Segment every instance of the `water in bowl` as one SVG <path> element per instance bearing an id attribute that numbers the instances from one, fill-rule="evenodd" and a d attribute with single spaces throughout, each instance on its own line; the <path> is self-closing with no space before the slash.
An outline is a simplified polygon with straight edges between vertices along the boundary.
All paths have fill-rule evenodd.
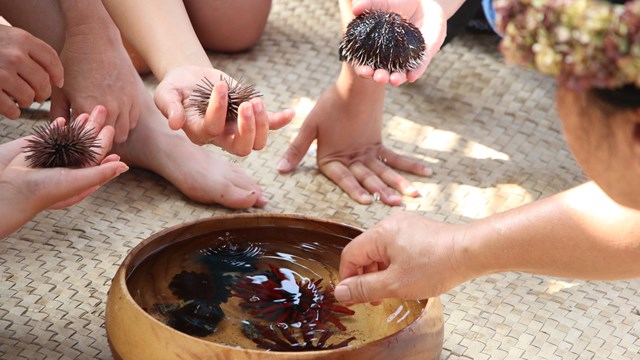
<path id="1" fill-rule="evenodd" d="M 390 335 L 406 327 L 420 315 L 424 305 L 415 301 L 385 300 L 381 305 L 359 304 L 348 308 L 336 302 L 333 291 L 338 279 L 337 271 L 341 250 L 348 241 L 344 237 L 298 228 L 262 227 L 216 232 L 181 241 L 166 247 L 147 257 L 127 276 L 127 286 L 137 304 L 154 317 L 181 332 L 220 344 L 275 351 L 302 351 L 331 349 L 370 342 Z"/>

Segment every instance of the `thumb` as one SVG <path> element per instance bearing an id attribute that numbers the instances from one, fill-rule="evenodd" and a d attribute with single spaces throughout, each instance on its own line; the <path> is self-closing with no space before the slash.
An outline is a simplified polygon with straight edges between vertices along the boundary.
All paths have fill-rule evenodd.
<path id="1" fill-rule="evenodd" d="M 182 104 L 182 99 L 179 92 L 162 90 L 156 91 L 154 95 L 154 99 L 155 103 L 158 108 L 168 120 L 169 125 L 172 130 L 180 130 L 184 125 L 186 120 L 184 108 Z"/>
<path id="2" fill-rule="evenodd" d="M 50 120 L 54 121 L 53 120 L 59 117 L 66 119 L 70 119 L 70 104 L 63 91 L 58 88 L 52 88 L 51 100 L 50 115 Z"/>
<path id="3" fill-rule="evenodd" d="M 381 271 L 354 276 L 346 279 L 342 281 L 336 286 L 334 294 L 337 301 L 341 303 L 349 305 L 359 303 L 372 302 L 386 298 L 391 297 L 390 286 L 385 275 L 386 271 Z"/>
<path id="4" fill-rule="evenodd" d="M 100 186 L 124 172 L 128 170 L 128 166 L 124 163 L 119 161 L 113 161 L 96 166 L 78 169 L 60 168 L 53 170 L 46 175 L 51 187 L 55 192 L 43 196 L 48 196 L 49 203 L 47 207 L 58 204 L 57 209 L 60 204 L 70 205 L 83 199 L 77 195 L 81 194 L 87 196 L 96 188 Z"/>
<path id="5" fill-rule="evenodd" d="M 316 132 L 315 127 L 305 127 L 303 123 L 302 128 L 294 140 L 277 163 L 276 168 L 281 173 L 287 173 L 293 170 L 300 162 L 306 153 L 314 139 L 316 138 Z"/>

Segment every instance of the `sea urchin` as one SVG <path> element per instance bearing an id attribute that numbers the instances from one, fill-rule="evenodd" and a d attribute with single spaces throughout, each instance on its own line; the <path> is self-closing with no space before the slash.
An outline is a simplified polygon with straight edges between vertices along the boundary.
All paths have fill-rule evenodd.
<path id="1" fill-rule="evenodd" d="M 225 81 L 228 87 L 228 100 L 226 118 L 226 122 L 233 122 L 237 120 L 239 107 L 242 103 L 258 97 L 262 96 L 255 88 L 253 84 L 244 85 L 239 82 L 227 77 L 221 75 L 219 80 Z M 205 77 L 204 77 L 201 84 L 197 84 L 193 93 L 188 100 L 188 106 L 194 108 L 200 116 L 205 116 L 213 88 L 215 84 Z"/>
<path id="2" fill-rule="evenodd" d="M 240 281 L 234 285 L 232 296 L 238 297 L 244 300 L 239 305 L 251 315 L 269 322 L 289 324 L 299 323 L 305 325 L 313 325 L 319 328 L 324 328 L 326 323 L 331 323 L 341 330 L 347 330 L 338 317 L 342 315 L 354 315 L 354 311 L 338 304 L 333 294 L 322 289 L 320 285 L 322 279 L 317 280 L 311 279 L 296 280 L 291 269 L 278 268 L 270 264 L 270 270 L 261 274 L 242 276 Z"/>
<path id="3" fill-rule="evenodd" d="M 375 69 L 383 69 L 391 72 L 402 72 L 415 69 L 420 63 L 426 49 L 425 41 L 420 31 L 417 27 L 397 13 L 374 10 L 368 10 L 353 19 L 348 25 L 339 49 L 341 60 L 345 60 L 356 66 L 369 66 Z"/>
<path id="4" fill-rule="evenodd" d="M 64 125 L 43 125 L 35 128 L 33 136 L 27 140 L 28 144 L 23 148 L 30 167 L 35 168 L 74 167 L 74 168 L 90 166 L 96 164 L 99 154 L 96 149 L 102 148 L 97 138 L 97 132 L 92 128 L 86 128 L 84 121 L 73 120 Z"/>

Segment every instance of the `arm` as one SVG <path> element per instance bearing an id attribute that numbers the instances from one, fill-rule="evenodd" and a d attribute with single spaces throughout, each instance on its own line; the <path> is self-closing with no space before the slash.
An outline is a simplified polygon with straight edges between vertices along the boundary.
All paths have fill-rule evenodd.
<path id="1" fill-rule="evenodd" d="M 238 123 L 227 126 L 226 121 L 227 97 L 228 89 L 221 76 L 229 77 L 213 67 L 193 28 L 182 0 L 172 0 L 152 1 L 148 0 L 130 1 L 104 0 L 105 5 L 125 36 L 149 65 L 156 77 L 161 81 L 155 91 L 154 98 L 157 106 L 168 119 L 170 127 L 175 130 L 183 129 L 192 142 L 199 144 L 211 143 L 237 155 L 245 156 L 253 150 L 261 150 L 265 145 L 269 130 L 279 129 L 293 120 L 294 112 L 290 110 L 273 113 L 267 112 L 262 100 L 258 98 L 251 101 L 240 104 Z M 187 112 L 184 106 L 196 86 L 205 76 L 212 82 L 217 82 L 212 92 L 209 106 L 204 117 L 194 112 Z"/>
<path id="2" fill-rule="evenodd" d="M 212 67 L 210 61 L 197 37 L 185 8 L 182 0 L 165 0 L 161 1 L 151 0 L 125 1 L 121 0 L 103 0 L 104 5 L 120 30 L 147 62 L 157 78 L 162 80 L 171 69 L 184 66 Z"/>
<path id="3" fill-rule="evenodd" d="M 565 192 L 503 213 L 465 225 L 449 225 L 431 221 L 412 213 L 396 213 L 352 241 L 343 251 L 339 273 L 343 280 L 336 289 L 336 298 L 347 303 L 373 301 L 388 297 L 410 298 L 415 299 L 436 296 L 447 291 L 461 283 L 477 277 L 497 272 L 518 271 L 571 278 L 602 280 L 631 278 L 640 276 L 640 267 L 637 260 L 640 256 L 640 211 L 625 208 L 612 201 L 593 183 L 588 183 Z"/>
<path id="4" fill-rule="evenodd" d="M 474 276 L 504 271 L 519 271 L 563 277 L 599 280 L 622 279 L 640 276 L 638 261 L 640 257 L 640 212 L 619 205 L 612 200 L 594 183 L 589 183 L 522 208 L 489 218 L 471 226 L 467 238 L 462 245 L 461 252 L 469 269 L 473 269 Z"/>

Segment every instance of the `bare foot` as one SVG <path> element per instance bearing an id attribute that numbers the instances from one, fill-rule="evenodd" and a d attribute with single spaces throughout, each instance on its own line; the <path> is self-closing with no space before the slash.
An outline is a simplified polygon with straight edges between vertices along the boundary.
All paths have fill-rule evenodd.
<path id="1" fill-rule="evenodd" d="M 267 202 L 263 199 L 261 188 L 247 175 L 240 168 L 224 159 L 216 156 L 203 147 L 193 144 L 182 130 L 176 131 L 170 129 L 166 120 L 148 95 L 142 97 L 140 118 L 137 127 L 130 132 L 126 142 L 114 146 L 113 152 L 117 153 L 128 166 L 142 168 L 155 172 L 176 186 L 184 195 L 197 202 L 209 204 L 216 203 L 230 208 L 239 209 L 264 206 Z"/>

